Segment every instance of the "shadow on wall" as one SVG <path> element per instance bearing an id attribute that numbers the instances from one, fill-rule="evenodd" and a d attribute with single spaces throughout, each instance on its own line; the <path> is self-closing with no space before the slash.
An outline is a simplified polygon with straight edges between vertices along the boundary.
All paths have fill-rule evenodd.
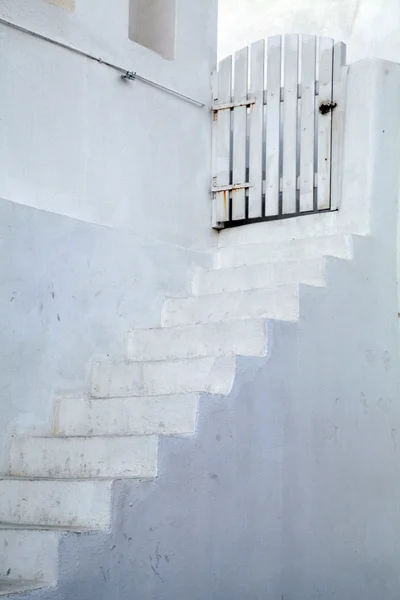
<path id="1" fill-rule="evenodd" d="M 63 541 L 61 563 L 63 569 L 59 589 L 40 596 L 44 600 L 71 598 L 108 600 L 111 596 L 123 600 L 217 599 L 222 600 L 268 600 L 331 597 L 393 600 L 400 590 L 400 521 L 398 511 L 400 499 L 400 469 L 397 452 L 400 417 L 397 400 L 398 362 L 394 260 L 385 260 L 385 270 L 379 242 L 362 240 L 356 243 L 356 260 L 351 263 L 330 258 L 327 288 L 302 287 L 300 323 L 292 324 L 275 323 L 270 329 L 271 357 L 263 359 L 239 358 L 235 385 L 228 398 L 203 397 L 200 407 L 198 433 L 194 439 L 163 439 L 160 450 L 160 476 L 155 482 L 117 483 L 112 536 L 69 536 Z"/>

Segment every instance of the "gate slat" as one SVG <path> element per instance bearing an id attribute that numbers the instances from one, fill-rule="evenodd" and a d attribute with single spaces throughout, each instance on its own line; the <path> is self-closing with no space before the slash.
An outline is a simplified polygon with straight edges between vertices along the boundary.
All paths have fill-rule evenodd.
<path id="1" fill-rule="evenodd" d="M 297 167 L 297 122 L 298 100 L 298 35 L 285 35 L 284 56 L 284 91 L 283 95 L 284 99 L 283 110 L 283 187 L 282 210 L 283 214 L 292 214 L 296 212 Z"/>
<path id="2" fill-rule="evenodd" d="M 218 112 L 213 111 L 212 136 L 212 186 L 214 189 L 217 185 L 217 173 L 218 151 Z M 217 70 L 212 73 L 212 98 L 214 104 L 218 99 L 218 83 L 219 75 Z M 212 227 L 216 228 L 219 224 L 218 220 L 216 198 L 216 194 L 213 192 L 212 213 Z"/>
<path id="3" fill-rule="evenodd" d="M 341 156 L 343 140 L 344 113 L 345 107 L 345 92 L 346 70 L 344 67 L 346 63 L 346 46 L 342 41 L 334 45 L 333 74 L 333 79 L 332 102 L 337 105 L 332 114 L 332 154 L 331 177 L 331 204 L 330 208 L 333 210 L 337 209 L 339 205 L 341 189 Z"/>
<path id="4" fill-rule="evenodd" d="M 309 35 L 302 35 L 301 40 L 302 55 L 301 66 L 301 89 L 300 136 L 300 212 L 308 211 L 312 211 L 314 207 L 314 152 L 315 146 L 314 142 L 315 134 L 315 92 L 316 70 L 316 40 L 315 36 Z"/>
<path id="5" fill-rule="evenodd" d="M 218 187 L 230 185 L 230 165 L 231 143 L 231 109 L 219 110 L 217 116 L 217 167 L 216 178 Z M 229 103 L 232 99 L 232 55 L 220 62 L 218 77 L 218 103 Z M 215 193 L 215 215 L 216 221 L 222 223 L 229 220 L 229 191 L 223 191 Z"/>
<path id="6" fill-rule="evenodd" d="M 265 170 L 266 176 L 265 197 L 265 216 L 275 216 L 279 214 L 280 171 L 280 115 L 281 63 L 282 41 L 281 36 L 273 36 L 268 39 L 267 70 L 267 97 L 266 120 L 266 161 Z"/>
<path id="7" fill-rule="evenodd" d="M 264 90 L 265 40 L 261 40 L 251 44 L 251 67 L 249 97 L 255 100 L 255 104 L 251 106 L 250 112 L 249 135 L 249 180 L 253 186 L 249 190 L 249 207 L 248 214 L 249 218 L 262 217 L 262 191 L 263 169 L 263 136 Z"/>
<path id="8" fill-rule="evenodd" d="M 246 175 L 246 146 L 247 112 L 247 106 L 234 107 L 233 116 L 233 184 L 243 184 L 247 182 Z M 234 97 L 233 99 L 235 103 L 245 101 L 247 97 L 248 63 L 248 46 L 235 53 Z M 245 199 L 246 201 L 245 189 L 232 190 L 232 220 L 240 220 L 245 218 Z"/>
<path id="9" fill-rule="evenodd" d="M 332 112 L 328 112 L 323 115 L 319 109 L 318 116 L 318 181 L 317 204 L 318 210 L 330 208 L 330 189 L 331 183 L 330 179 L 331 169 L 331 150 Z M 318 102 L 319 106 L 324 103 L 332 103 L 332 97 L 333 56 L 333 40 L 329 38 L 320 38 L 319 45 L 319 95 Z"/>

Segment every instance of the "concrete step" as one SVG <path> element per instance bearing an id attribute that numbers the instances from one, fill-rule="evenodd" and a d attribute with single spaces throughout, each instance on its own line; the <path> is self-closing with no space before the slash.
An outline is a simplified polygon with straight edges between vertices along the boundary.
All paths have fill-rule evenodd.
<path id="1" fill-rule="evenodd" d="M 55 430 L 57 435 L 71 436 L 110 435 L 171 435 L 194 434 L 199 394 L 176 395 L 103 399 L 70 399 L 60 400 L 56 409 Z"/>
<path id="2" fill-rule="evenodd" d="M 194 297 L 168 299 L 164 302 L 162 318 L 162 326 L 170 327 L 207 322 L 219 322 L 239 319 L 266 318 L 294 321 L 298 318 L 299 302 L 299 286 L 294 284 L 257 290 L 233 292 Z"/>
<path id="3" fill-rule="evenodd" d="M 0 596 L 9 596 L 13 594 L 21 594 L 49 587 L 53 587 L 54 584 L 45 581 L 35 580 L 16 579 L 4 578 L 0 578 Z"/>
<path id="4" fill-rule="evenodd" d="M 88 478 L 151 478 L 157 475 L 157 456 L 158 440 L 157 436 L 108 437 L 68 437 L 64 438 L 50 437 L 36 437 L 20 436 L 13 439 L 11 447 L 11 475 L 19 477 Z"/>
<path id="5" fill-rule="evenodd" d="M 264 356 L 266 351 L 266 321 L 264 320 L 233 321 L 217 323 L 207 323 L 195 326 L 174 327 L 132 331 L 129 335 L 128 342 L 128 360 L 146 361 L 151 360 L 172 360 L 180 358 L 188 358 L 212 356 L 223 354 L 233 354 L 251 356 Z"/>
<path id="6" fill-rule="evenodd" d="M 272 286 L 293 283 L 306 283 L 314 285 L 323 285 L 325 262 L 323 257 L 297 261 L 274 262 L 265 264 L 232 268 L 226 268 L 197 272 L 193 279 L 192 291 L 194 295 L 203 295 L 267 288 Z"/>
<path id="7" fill-rule="evenodd" d="M 92 396 L 98 398 L 137 396 L 147 396 L 190 393 L 195 392 L 207 392 L 217 394 L 228 394 L 233 382 L 236 364 L 234 356 L 213 357 L 167 361 L 135 362 L 117 362 L 95 363 L 93 367 L 92 384 Z"/>
<path id="8" fill-rule="evenodd" d="M 89 481 L 37 480 L 9 478 L 0 480 L 0 522 L 7 524 L 21 525 L 78 530 L 103 530 L 108 528 L 110 523 L 110 514 L 112 481 Z"/>
<path id="9" fill-rule="evenodd" d="M 334 235 L 340 233 L 337 219 L 338 215 L 334 212 L 328 213 L 321 214 L 305 215 L 288 219 L 248 224 L 242 226 L 224 229 L 219 232 L 218 239 L 218 247 L 234 246 L 251 244 L 285 242 L 295 239 L 301 239 Z"/>
<path id="10" fill-rule="evenodd" d="M 6 583 L 13 581 L 13 583 L 27 581 L 31 586 L 33 582 L 42 585 L 45 581 L 47 585 L 55 585 L 57 578 L 59 533 L 52 531 L 13 529 L 0 529 L 0 582 Z"/>
<path id="11" fill-rule="evenodd" d="M 348 235 L 331 235 L 333 236 L 315 237 L 311 237 L 304 239 L 296 239 L 274 243 L 266 237 L 261 243 L 250 243 L 246 245 L 239 245 L 227 247 L 221 247 L 216 253 L 216 258 L 215 262 L 216 268 L 230 268 L 263 264 L 272 262 L 291 261 L 300 261 L 325 256 L 332 256 L 345 259 L 352 259 L 352 236 Z"/>

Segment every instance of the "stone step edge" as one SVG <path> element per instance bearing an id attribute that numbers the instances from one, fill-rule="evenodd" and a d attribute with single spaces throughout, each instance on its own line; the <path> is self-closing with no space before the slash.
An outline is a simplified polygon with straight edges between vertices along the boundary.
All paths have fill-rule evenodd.
<path id="1" fill-rule="evenodd" d="M 197 269 L 193 274 L 193 279 L 197 278 L 206 273 L 212 273 L 231 272 L 233 273 L 242 270 L 242 271 L 256 269 L 269 269 L 272 265 L 275 269 L 277 265 L 285 265 L 292 264 L 296 266 L 305 263 L 321 262 L 322 266 L 325 267 L 326 259 L 331 258 L 337 258 L 333 255 L 327 254 L 322 254 L 318 256 L 308 258 L 279 260 L 275 261 L 270 261 L 263 263 L 257 263 L 249 265 L 245 265 L 229 267 L 224 267 L 214 266 L 208 269 Z M 288 284 L 273 284 L 268 287 L 275 287 L 275 285 L 290 285 Z"/>
<path id="2" fill-rule="evenodd" d="M 15 580 L 6 578 L 0 578 L 0 596 L 10 596 L 16 594 L 21 594 L 27 592 L 44 589 L 53 589 L 57 586 L 57 582 L 50 582 L 38 580 L 39 581 L 34 581 L 22 579 Z M 4 585 L 7 585 L 8 589 L 5 588 Z"/>
<path id="3" fill-rule="evenodd" d="M 41 533 L 43 532 L 52 533 L 58 536 L 70 533 L 82 534 L 83 533 L 97 533 L 100 531 L 92 528 L 78 527 L 74 527 L 50 525 L 43 525 L 21 524 L 10 522 L 0 522 L 0 531 L 29 531 Z M 20 479 L 24 480 L 24 478 L 21 477 L 17 478 L 9 478 L 12 479 Z"/>
<path id="4" fill-rule="evenodd" d="M 283 289 L 287 288 L 288 291 L 297 291 L 298 295 L 303 287 L 326 287 L 326 281 L 324 280 L 323 285 L 317 285 L 313 282 L 308 283 L 306 282 L 298 282 L 279 284 L 249 290 L 239 290 L 228 292 L 220 292 L 198 296 L 193 294 L 182 296 L 165 296 L 163 301 L 179 300 L 200 299 L 207 295 L 208 299 L 211 296 L 219 297 L 220 296 L 244 294 L 262 290 L 266 292 L 275 290 L 277 288 Z M 250 320 L 282 321 L 283 320 L 272 317 L 253 316 L 245 317 L 247 316 L 239 318 L 235 317 L 232 319 L 228 319 L 222 322 Z M 203 325 L 211 322 L 205 322 L 199 323 L 192 325 L 173 326 L 167 328 L 178 327 L 194 327 Z M 161 329 L 166 326 L 161 325 Z M 162 313 L 164 308 L 163 306 Z"/>

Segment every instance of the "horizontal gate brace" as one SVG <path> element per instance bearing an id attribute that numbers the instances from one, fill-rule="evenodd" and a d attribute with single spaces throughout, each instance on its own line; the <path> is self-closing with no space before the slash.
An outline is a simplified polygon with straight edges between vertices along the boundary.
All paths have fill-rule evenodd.
<path id="1" fill-rule="evenodd" d="M 245 106 L 250 106 L 256 104 L 256 98 L 249 98 L 241 101 L 220 103 L 214 103 L 212 107 L 212 111 L 215 112 Z M 314 92 L 315 96 L 319 96 L 319 81 L 315 81 L 314 88 Z M 297 94 L 297 98 L 301 99 L 302 95 L 301 84 L 298 84 Z M 264 90 L 263 97 L 263 102 L 265 106 L 267 103 L 267 98 L 268 90 Z M 285 88 L 281 87 L 280 92 L 280 101 L 283 102 L 284 100 L 284 89 Z"/>
<path id="2" fill-rule="evenodd" d="M 253 186 L 252 184 L 248 182 L 249 183 L 240 184 L 236 184 L 217 187 L 212 187 L 211 191 L 214 193 L 218 193 L 219 192 L 236 190 L 252 188 Z"/>
<path id="3" fill-rule="evenodd" d="M 256 99 L 255 98 L 251 98 L 249 99 L 245 99 L 241 101 L 232 102 L 220 103 L 215 103 L 211 109 L 215 112 L 222 110 L 230 109 L 243 106 L 248 106 L 252 105 L 256 103 Z"/>

